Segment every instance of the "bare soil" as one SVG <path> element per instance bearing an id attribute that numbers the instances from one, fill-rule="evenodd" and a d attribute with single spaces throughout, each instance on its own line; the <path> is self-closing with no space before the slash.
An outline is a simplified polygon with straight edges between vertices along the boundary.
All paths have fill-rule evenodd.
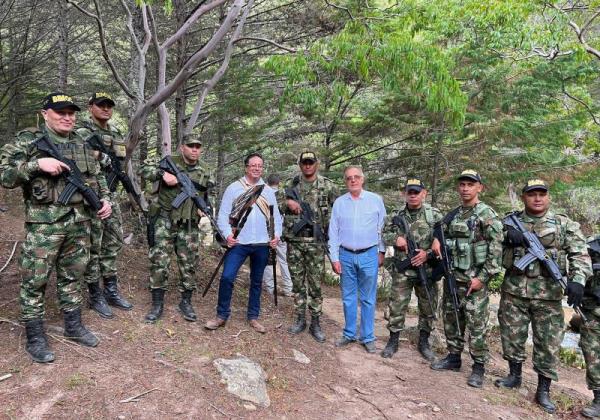
<path id="1" fill-rule="evenodd" d="M 381 418 L 392 419 L 415 418 L 508 419 L 549 417 L 533 403 L 536 377 L 529 362 L 525 370 L 525 386 L 519 391 L 497 390 L 492 383 L 495 378 L 506 373 L 506 364 L 501 358 L 498 335 L 491 336 L 492 359 L 487 371 L 484 388 L 480 390 L 466 386 L 471 362 L 467 352 L 463 356 L 463 367 L 460 373 L 434 372 L 418 353 L 413 338 L 403 339 L 399 352 L 391 359 L 384 359 L 378 354 L 369 355 L 358 343 L 337 350 L 332 343 L 341 334 L 343 316 L 338 287 L 325 287 L 323 327 L 328 339 L 320 345 L 306 333 L 294 337 L 285 331 L 292 320 L 292 299 L 281 297 L 277 309 L 269 296 L 263 296 L 261 319 L 269 331 L 261 336 L 246 325 L 245 318 L 247 299 L 247 270 L 241 274 L 234 293 L 231 319 L 224 328 L 213 332 L 202 329 L 204 322 L 215 314 L 216 284 L 205 298 L 194 294 L 194 303 L 200 322 L 185 322 L 176 309 L 179 297 L 173 280 L 162 321 L 151 326 L 142 320 L 149 307 L 147 249 L 142 235 L 137 234 L 130 245 L 126 246 L 119 262 L 121 290 L 136 306 L 129 312 L 115 310 L 115 319 L 103 320 L 85 307 L 84 321 L 102 340 L 94 350 L 64 341 L 61 334 L 62 318 L 57 306 L 54 278 L 47 287 L 47 326 L 56 361 L 43 365 L 32 362 L 24 349 L 24 329 L 18 322 L 19 313 L 18 296 L 19 285 L 18 258 L 19 248 L 7 267 L 0 275 L 0 376 L 13 375 L 0 382 L 0 418 L 285 418 L 302 419 L 325 418 Z M 259 363 L 268 376 L 267 387 L 271 402 L 270 408 L 256 407 L 229 394 L 212 363 L 213 359 L 234 357 L 238 352 Z M 553 385 L 552 394 L 559 407 L 558 418 L 577 418 L 581 407 L 593 396 L 585 387 L 585 371 L 561 366 L 559 383 Z M 23 239 L 23 219 L 19 193 L 0 189 L 0 205 L 9 207 L 8 211 L 0 214 L 0 269 L 8 259 L 14 243 Z M 198 277 L 200 287 L 206 283 L 219 257 L 218 250 L 204 250 Z M 387 337 L 381 302 L 376 321 L 379 350 L 384 347 Z M 294 362 L 292 348 L 310 357 L 311 363 L 307 365 Z M 406 324 L 414 326 L 417 320 L 411 314 Z M 121 401 L 145 393 L 131 403 Z"/>

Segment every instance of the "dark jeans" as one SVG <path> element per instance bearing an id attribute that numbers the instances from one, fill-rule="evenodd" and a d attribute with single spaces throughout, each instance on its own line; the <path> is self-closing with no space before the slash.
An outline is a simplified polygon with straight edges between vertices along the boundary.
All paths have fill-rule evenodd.
<path id="1" fill-rule="evenodd" d="M 228 251 L 224 261 L 224 269 L 220 281 L 218 297 L 217 314 L 218 318 L 225 320 L 229 318 L 231 312 L 230 307 L 231 299 L 235 280 L 238 272 L 247 257 L 250 257 L 250 287 L 248 303 L 247 316 L 247 320 L 257 319 L 260 311 L 260 304 L 262 281 L 264 270 L 268 262 L 269 250 L 268 246 L 240 245 L 235 246 Z"/>

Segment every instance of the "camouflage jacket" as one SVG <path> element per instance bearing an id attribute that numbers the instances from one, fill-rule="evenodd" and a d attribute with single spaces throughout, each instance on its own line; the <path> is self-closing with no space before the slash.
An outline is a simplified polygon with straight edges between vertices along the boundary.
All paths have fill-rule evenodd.
<path id="1" fill-rule="evenodd" d="M 96 124 L 90 117 L 89 119 L 77 124 L 75 130 L 84 140 L 94 133 L 98 133 L 101 137 L 105 146 L 114 152 L 116 157 L 123 161 L 126 154 L 126 147 L 125 142 L 121 133 L 117 128 L 109 124 L 108 129 L 104 129 Z M 110 165 L 110 159 L 107 155 L 102 155 L 100 162 L 101 167 L 106 171 Z"/>
<path id="2" fill-rule="evenodd" d="M 445 227 L 446 245 L 452 254 L 455 274 L 458 282 L 468 282 L 473 278 L 479 278 L 483 283 L 487 283 L 492 277 L 501 271 L 502 245 L 502 224 L 496 212 L 489 206 L 482 202 L 478 202 L 474 207 L 468 208 L 460 207 L 454 217 Z"/>
<path id="3" fill-rule="evenodd" d="M 573 221 L 566 216 L 548 211 L 543 217 L 533 217 L 523 212 L 519 213 L 519 218 L 527 229 L 537 235 L 548 254 L 557 262 L 563 275 L 568 274 L 568 279 L 584 285 L 587 277 L 591 274 L 591 266 L 586 244 L 585 238 L 580 230 L 579 224 Z M 526 247 L 511 247 L 505 246 L 503 253 L 503 265 L 506 271 L 502 287 L 503 292 L 522 297 L 549 300 L 560 300 L 563 296 L 563 291 L 559 283 L 553 280 L 539 261 L 534 261 L 521 273 L 512 263 L 526 254 Z"/>
<path id="4" fill-rule="evenodd" d="M 595 309 L 600 308 L 600 305 L 597 301 L 591 294 L 594 289 L 600 289 L 600 252 L 592 250 L 588 247 L 589 254 L 593 265 L 593 274 L 589 276 L 586 282 L 584 299 L 583 304 L 584 308 L 591 309 Z M 595 241 L 597 247 L 600 246 L 600 236 L 596 237 L 589 238 L 588 243 L 589 244 L 593 241 Z"/>
<path id="5" fill-rule="evenodd" d="M 191 199 L 187 199 L 179 209 L 172 209 L 172 202 L 181 191 L 180 185 L 170 186 L 166 185 L 162 180 L 162 172 L 159 168 L 159 162 L 155 159 L 151 158 L 146 160 L 139 170 L 140 175 L 148 181 L 153 182 L 158 186 L 154 191 L 155 197 L 149 211 L 150 217 L 154 216 L 159 213 L 168 214 L 173 223 L 184 222 L 190 221 L 195 222 L 199 221 L 200 217 Z M 202 187 L 198 192 L 205 200 L 209 201 L 209 197 L 214 195 L 214 177 L 212 171 L 205 167 L 199 162 L 194 165 L 187 165 L 181 156 L 173 154 L 172 158 L 175 164 L 191 178 L 191 180 Z"/>
<path id="6" fill-rule="evenodd" d="M 413 238 L 419 248 L 427 251 L 431 249 L 431 245 L 433 241 L 433 230 L 434 224 L 441 220 L 443 216 L 441 212 L 436 208 L 432 207 L 428 204 L 424 203 L 419 209 L 410 211 L 406 205 L 401 211 L 392 211 L 388 216 L 382 232 L 383 240 L 386 246 L 394 246 L 395 250 L 394 259 L 404 260 L 408 257 L 406 253 L 402 252 L 395 248 L 396 238 L 401 237 L 406 238 L 406 233 L 401 225 L 394 223 L 394 218 L 398 216 L 403 216 L 409 226 Z M 416 277 L 416 270 L 405 270 L 405 274 L 410 277 Z"/>
<path id="7" fill-rule="evenodd" d="M 310 206 L 314 213 L 316 223 L 320 224 L 326 236 L 333 203 L 339 195 L 339 191 L 336 185 L 328 178 L 318 175 L 314 182 L 307 182 L 302 175 L 297 176 L 285 182 L 283 190 L 278 195 L 279 207 L 284 210 L 284 226 L 283 235 L 286 240 L 294 241 L 295 240 L 310 241 L 315 239 L 310 237 L 297 237 L 293 233 L 292 229 L 295 224 L 302 220 L 302 216 L 294 214 L 287 208 L 286 201 L 288 195 L 287 191 L 293 189 L 297 191 L 301 200 L 307 202 Z"/>
<path id="8" fill-rule="evenodd" d="M 26 222 L 31 223 L 53 223 L 72 211 L 75 215 L 75 221 L 83 221 L 95 216 L 86 204 L 79 193 L 75 193 L 68 204 L 64 205 L 56 203 L 59 195 L 65 187 L 65 181 L 63 176 L 51 176 L 40 171 L 37 159 L 47 157 L 45 153 L 39 151 L 34 145 L 34 141 L 46 134 L 66 158 L 73 159 L 84 176 L 84 181 L 96 191 L 101 199 L 109 199 L 109 193 L 105 178 L 101 174 L 99 162 L 94 158 L 93 151 L 86 146 L 82 138 L 73 131 L 68 138 L 60 136 L 48 129 L 39 130 L 23 130 L 17 134 L 15 142 L 4 145 L 0 152 L 0 184 L 7 189 L 22 187 L 25 204 Z"/>

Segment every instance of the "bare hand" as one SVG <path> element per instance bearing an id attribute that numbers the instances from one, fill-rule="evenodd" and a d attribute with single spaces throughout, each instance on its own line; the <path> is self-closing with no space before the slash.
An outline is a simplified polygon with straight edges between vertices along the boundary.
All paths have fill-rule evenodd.
<path id="1" fill-rule="evenodd" d="M 378 255 L 378 267 L 380 267 L 384 264 L 385 254 L 386 253 L 379 252 Z"/>
<path id="2" fill-rule="evenodd" d="M 102 220 L 106 219 L 111 216 L 112 212 L 112 208 L 110 203 L 106 200 L 101 200 L 101 201 L 103 205 L 102 205 L 101 209 L 97 212 L 97 216 Z"/>
<path id="3" fill-rule="evenodd" d="M 436 238 L 435 237 L 432 243 L 431 248 L 431 249 L 438 258 L 441 258 L 441 245 L 438 239 Z"/>
<path id="4" fill-rule="evenodd" d="M 93 150 L 92 153 L 93 157 L 97 160 L 99 161 L 102 160 L 102 156 L 103 156 L 101 152 L 97 150 Z"/>
<path id="5" fill-rule="evenodd" d="M 427 252 L 421 249 L 418 249 L 416 254 L 411 258 L 411 265 L 415 267 L 419 267 L 427 261 Z"/>
<path id="6" fill-rule="evenodd" d="M 239 243 L 239 240 L 235 238 L 234 238 L 233 234 L 232 234 L 227 237 L 227 245 L 230 249 Z"/>
<path id="7" fill-rule="evenodd" d="M 177 177 L 167 172 L 165 172 L 162 178 L 165 183 L 169 186 L 174 186 L 178 184 Z"/>
<path id="8" fill-rule="evenodd" d="M 286 202 L 286 204 L 289 210 L 293 213 L 297 215 L 301 213 L 302 212 L 302 208 L 301 207 L 297 201 L 291 199 L 287 199 Z"/>
<path id="9" fill-rule="evenodd" d="M 49 157 L 47 158 L 41 158 L 37 160 L 38 164 L 41 171 L 49 174 L 53 176 L 56 176 L 60 174 L 64 171 L 70 171 L 69 166 L 62 162 L 54 158 Z"/>
<path id="10" fill-rule="evenodd" d="M 332 268 L 335 273 L 339 275 L 341 275 L 342 271 L 341 263 L 338 261 L 334 262 L 332 262 Z"/>
<path id="11" fill-rule="evenodd" d="M 197 213 L 200 218 L 205 217 L 206 217 L 206 214 L 199 209 L 197 209 Z"/>
<path id="12" fill-rule="evenodd" d="M 483 281 L 482 283 L 478 278 L 472 278 L 470 282 L 468 292 L 467 290 L 466 296 L 469 296 L 471 292 L 475 292 L 481 289 L 482 289 L 483 285 Z"/>
<path id="13" fill-rule="evenodd" d="M 406 253 L 407 251 L 407 242 L 405 238 L 400 236 L 396 240 L 395 246 L 401 251 Z"/>
<path id="14" fill-rule="evenodd" d="M 277 246 L 280 240 L 279 237 L 275 236 L 274 239 L 273 239 L 269 242 L 269 246 L 273 249 L 275 249 Z"/>

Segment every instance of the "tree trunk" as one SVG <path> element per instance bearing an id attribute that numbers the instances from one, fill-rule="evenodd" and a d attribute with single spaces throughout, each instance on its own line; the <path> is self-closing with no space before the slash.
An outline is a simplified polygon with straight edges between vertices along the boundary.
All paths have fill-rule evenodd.
<path id="1" fill-rule="evenodd" d="M 58 37 L 58 75 L 57 86 L 60 91 L 67 92 L 68 76 L 69 43 L 69 14 L 67 8 L 67 4 L 63 2 L 57 2 L 57 15 Z"/>

